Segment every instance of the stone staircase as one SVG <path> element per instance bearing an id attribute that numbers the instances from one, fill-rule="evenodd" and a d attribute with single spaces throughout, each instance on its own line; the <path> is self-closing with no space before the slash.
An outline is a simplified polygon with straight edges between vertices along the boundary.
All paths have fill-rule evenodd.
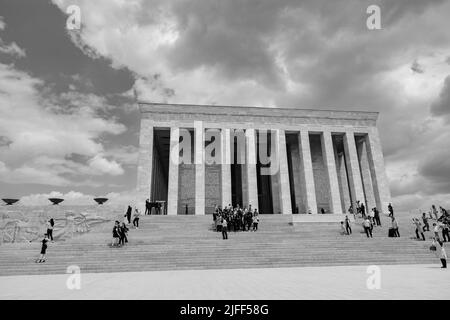
<path id="1" fill-rule="evenodd" d="M 340 234 L 339 225 L 323 223 L 291 224 L 291 216 L 277 215 L 260 215 L 259 231 L 255 232 L 229 231 L 229 240 L 222 240 L 222 234 L 212 230 L 213 223 L 211 215 L 206 216 L 145 216 L 141 218 L 139 230 L 131 229 L 128 234 L 129 243 L 121 248 L 110 248 L 112 225 L 104 226 L 85 235 L 64 241 L 59 241 L 49 244 L 46 263 L 34 263 L 40 252 L 40 243 L 8 243 L 0 246 L 0 275 L 58 274 L 65 273 L 68 266 L 75 265 L 79 266 L 82 272 L 114 272 L 195 269 L 218 269 L 241 268 L 318 266 L 348 265 L 439 263 L 428 249 L 430 242 L 412 240 L 413 229 L 406 230 L 406 217 L 404 228 L 400 222 L 401 238 L 387 238 L 388 218 L 382 216 L 384 227 L 374 227 L 374 237 L 370 239 L 366 237 L 358 220 L 353 227 L 353 234 L 349 236 Z"/>

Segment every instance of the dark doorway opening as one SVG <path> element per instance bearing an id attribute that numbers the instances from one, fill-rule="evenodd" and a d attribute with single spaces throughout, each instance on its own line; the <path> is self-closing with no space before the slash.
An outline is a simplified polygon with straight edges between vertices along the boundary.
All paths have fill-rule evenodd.
<path id="1" fill-rule="evenodd" d="M 231 167 L 231 178 L 232 200 L 232 206 L 235 207 L 239 204 L 242 208 L 243 203 L 242 190 L 242 171 L 243 165 L 238 162 L 238 151 L 237 153 L 238 148 L 237 137 L 232 136 L 233 142 L 233 157 Z"/>

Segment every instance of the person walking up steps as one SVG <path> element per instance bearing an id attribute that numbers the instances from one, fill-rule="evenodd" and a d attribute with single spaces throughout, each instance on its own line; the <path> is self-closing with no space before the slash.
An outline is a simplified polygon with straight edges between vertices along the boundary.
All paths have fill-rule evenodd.
<path id="1" fill-rule="evenodd" d="M 345 228 L 347 235 L 348 235 L 352 234 L 352 230 L 350 224 L 350 220 L 346 214 L 345 223 Z"/>
<path id="2" fill-rule="evenodd" d="M 45 262 L 45 259 L 47 247 L 48 238 L 47 234 L 45 235 L 44 236 L 44 240 L 43 238 L 42 243 L 40 255 L 39 259 L 38 259 L 34 262 L 38 263 L 42 263 Z"/>
<path id="3" fill-rule="evenodd" d="M 50 241 L 51 240 L 53 243 L 53 234 L 54 224 L 54 220 L 52 217 L 47 223 L 47 235 Z"/>
<path id="4" fill-rule="evenodd" d="M 139 226 L 139 220 L 140 214 L 137 208 L 136 207 L 133 215 L 133 225 L 137 230 Z"/>

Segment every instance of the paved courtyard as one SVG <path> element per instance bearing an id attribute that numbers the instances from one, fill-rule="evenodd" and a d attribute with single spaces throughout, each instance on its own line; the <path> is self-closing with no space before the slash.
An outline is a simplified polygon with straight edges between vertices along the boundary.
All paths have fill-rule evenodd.
<path id="1" fill-rule="evenodd" d="M 380 288 L 368 289 L 367 282 L 373 287 L 378 286 L 373 272 L 369 273 L 366 266 L 312 267 L 286 268 L 237 269 L 211 270 L 135 272 L 81 274 L 81 288 L 69 290 L 67 286 L 68 275 L 0 276 L 0 299 L 168 299 L 172 300 L 183 299 L 205 300 L 212 299 L 286 299 L 433 299 L 450 299 L 450 269 L 441 269 L 438 259 L 434 265 L 380 265 Z"/>

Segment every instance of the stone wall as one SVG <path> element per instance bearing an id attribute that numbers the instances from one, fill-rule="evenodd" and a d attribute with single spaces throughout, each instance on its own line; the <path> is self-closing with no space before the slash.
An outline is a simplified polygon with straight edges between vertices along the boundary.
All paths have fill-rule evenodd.
<path id="1" fill-rule="evenodd" d="M 185 215 L 186 211 L 186 203 L 188 206 L 188 214 L 195 214 L 195 164 L 179 164 L 179 176 L 178 199 L 178 206 L 177 213 L 180 215 Z"/>
<path id="2" fill-rule="evenodd" d="M 4 205 L 0 206 L 0 243 L 23 242 L 36 241 L 41 239 L 46 232 L 46 223 L 50 218 L 54 218 L 55 224 L 53 234 L 54 240 L 66 240 L 89 233 L 92 230 L 106 228 L 106 230 L 112 229 L 113 224 L 115 220 L 123 221 L 127 206 L 116 206 L 104 204 L 104 205 L 77 206 L 61 205 L 31 206 L 14 205 L 10 206 Z"/>
<path id="3" fill-rule="evenodd" d="M 310 135 L 311 156 L 312 158 L 313 171 L 316 193 L 316 202 L 317 200 L 318 213 L 320 213 L 320 209 L 324 208 L 326 212 L 330 212 L 329 197 L 329 183 L 325 166 L 323 160 L 321 144 L 319 135 Z"/>
<path id="4" fill-rule="evenodd" d="M 222 202 L 221 197 L 221 165 L 205 165 L 205 214 L 212 214 L 214 210 L 215 204 L 220 206 Z"/>

